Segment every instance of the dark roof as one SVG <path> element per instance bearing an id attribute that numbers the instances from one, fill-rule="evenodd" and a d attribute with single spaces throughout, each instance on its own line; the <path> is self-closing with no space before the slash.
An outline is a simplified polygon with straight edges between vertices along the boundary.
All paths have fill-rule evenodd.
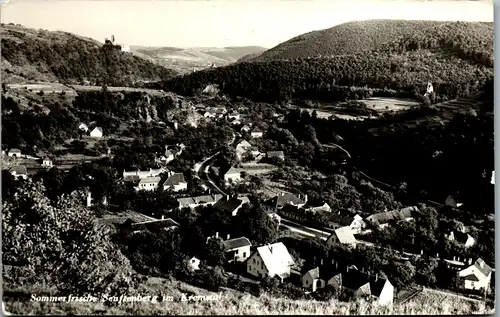
<path id="1" fill-rule="evenodd" d="M 400 210 L 396 210 L 390 211 L 374 214 L 366 218 L 366 220 L 376 225 L 380 225 L 394 221 L 398 221 L 408 219 L 406 218 L 414 217 L 415 212 L 419 210 L 415 207 L 408 207 Z"/>
<path id="2" fill-rule="evenodd" d="M 240 205 L 244 203 L 246 201 L 243 199 L 235 198 L 231 198 L 228 200 L 222 199 L 220 200 L 216 203 L 214 205 L 215 208 L 225 211 L 232 212 L 237 209 Z"/>
<path id="3" fill-rule="evenodd" d="M 268 153 L 267 151 L 267 156 L 270 157 L 280 157 L 284 156 L 284 152 L 282 151 L 269 151 Z"/>
<path id="4" fill-rule="evenodd" d="M 310 273 L 313 279 L 318 279 L 320 278 L 324 280 L 328 280 L 339 273 L 339 272 L 334 266 L 330 265 L 322 265 L 305 272 L 304 275 L 308 273 Z"/>
<path id="5" fill-rule="evenodd" d="M 21 165 L 15 165 L 17 166 L 12 166 L 10 169 L 11 172 L 17 172 L 15 173 L 19 175 L 23 174 L 27 174 L 27 170 L 25 166 Z"/>
<path id="6" fill-rule="evenodd" d="M 165 185 L 178 185 L 181 183 L 185 183 L 185 179 L 183 174 L 181 173 L 174 173 L 173 175 L 168 178 L 165 182 Z"/>
<path id="7" fill-rule="evenodd" d="M 241 237 L 232 239 L 224 241 L 223 242 L 223 243 L 228 251 L 231 250 L 238 248 L 247 246 L 251 246 L 251 242 L 245 237 Z"/>
<path id="8" fill-rule="evenodd" d="M 258 127 L 256 127 L 250 132 L 263 132 L 263 130 Z"/>
<path id="9" fill-rule="evenodd" d="M 305 210 L 294 205 L 288 203 L 284 205 L 281 211 L 284 213 L 302 214 L 305 214 Z"/>
<path id="10" fill-rule="evenodd" d="M 305 204 L 305 201 L 304 201 L 296 196 L 296 195 L 288 193 L 284 193 L 284 194 L 278 196 L 272 199 L 271 198 L 271 202 L 275 203 L 277 202 L 278 207 L 282 207 L 286 205 L 288 203 L 292 203 L 295 205 L 301 204 Z"/>
<path id="11" fill-rule="evenodd" d="M 329 215 L 329 220 L 334 223 L 339 224 L 343 226 L 348 226 L 352 223 L 353 219 L 351 219 L 351 217 L 344 216 L 337 214 L 333 214 L 333 213 Z"/>
<path id="12" fill-rule="evenodd" d="M 480 272 L 486 276 L 487 276 L 492 272 L 492 268 L 488 265 L 480 258 L 475 262 L 474 266 L 480 271 Z"/>
<path id="13" fill-rule="evenodd" d="M 453 233 L 455 240 L 456 241 L 462 244 L 465 244 L 469 238 L 471 236 L 467 233 L 461 232 L 459 231 L 455 231 L 457 232 L 453 232 Z"/>
<path id="14" fill-rule="evenodd" d="M 17 148 L 13 148 L 9 150 L 9 153 L 21 153 L 21 151 Z"/>
<path id="15" fill-rule="evenodd" d="M 479 280 L 474 274 L 470 274 L 470 275 L 465 276 L 464 279 L 472 281 L 479 281 Z"/>
<path id="16" fill-rule="evenodd" d="M 379 297 L 385 284 L 386 284 L 387 280 L 383 278 L 379 278 L 378 276 L 374 276 L 354 269 L 350 269 L 349 272 L 342 273 L 342 284 L 343 286 L 353 290 L 358 290 L 362 286 L 368 283 L 370 284 L 370 289 L 371 295 Z"/>

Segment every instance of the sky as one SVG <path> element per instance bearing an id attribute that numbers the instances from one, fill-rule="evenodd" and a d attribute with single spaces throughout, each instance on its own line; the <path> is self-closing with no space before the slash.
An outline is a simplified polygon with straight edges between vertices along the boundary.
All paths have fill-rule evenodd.
<path id="1" fill-rule="evenodd" d="M 1 22 L 20 24 L 26 27 L 65 31 L 92 38 L 101 41 L 114 35 L 117 43 L 144 46 L 198 47 L 259 46 L 270 48 L 293 37 L 310 31 L 328 28 L 343 23 L 356 20 L 377 19 L 436 20 L 467 21 L 493 21 L 493 1 L 368 0 L 192 0 L 156 0 L 8 0 L 2 7 L 0 13 Z"/>

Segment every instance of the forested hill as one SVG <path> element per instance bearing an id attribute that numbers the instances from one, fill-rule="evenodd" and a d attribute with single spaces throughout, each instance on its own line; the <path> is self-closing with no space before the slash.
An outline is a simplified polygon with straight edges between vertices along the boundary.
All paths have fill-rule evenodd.
<path id="1" fill-rule="evenodd" d="M 387 96 L 421 96 L 424 92 L 428 81 L 432 81 L 437 97 L 437 101 L 451 99 L 479 91 L 485 83 L 493 78 L 493 24 L 453 22 L 440 25 L 399 38 L 374 50 L 352 54 L 315 58 L 299 58 L 266 62 L 243 62 L 225 67 L 207 70 L 175 78 L 162 84 L 162 88 L 186 95 L 194 93 L 210 84 L 218 84 L 224 93 L 233 96 L 241 96 L 257 100 L 273 101 L 284 100 L 291 97 L 330 100 L 359 99 L 372 95 Z"/>
<path id="2" fill-rule="evenodd" d="M 278 45 L 249 60 L 254 61 L 268 61 L 286 59 L 303 58 L 351 54 L 369 50 L 377 49 L 382 45 L 400 38 L 406 38 L 416 33 L 424 33 L 429 29 L 435 29 L 440 26 L 447 25 L 455 25 L 455 22 L 437 21 L 389 20 L 365 20 L 345 23 L 331 28 L 311 32 L 300 35 Z M 478 33 L 471 36 L 477 35 L 484 36 L 492 40 L 493 28 L 493 23 L 486 23 L 464 22 L 460 30 L 472 30 Z"/>
<path id="3" fill-rule="evenodd" d="M 112 45 L 103 45 L 96 41 L 91 39 L 64 32 L 54 32 L 25 28 L 21 26 L 1 24 L 2 81 L 5 83 L 33 81 L 57 81 L 69 84 L 102 84 L 103 79 L 109 86 L 128 86 L 143 82 L 166 80 L 176 75 L 175 71 L 165 68 L 154 63 L 125 52 L 121 52 L 120 48 Z"/>

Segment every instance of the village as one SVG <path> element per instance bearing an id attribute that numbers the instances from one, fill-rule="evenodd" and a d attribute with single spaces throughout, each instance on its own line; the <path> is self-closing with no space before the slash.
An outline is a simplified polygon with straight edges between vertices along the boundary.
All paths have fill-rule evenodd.
<path id="1" fill-rule="evenodd" d="M 287 119 L 287 114 L 274 112 L 266 118 L 264 124 L 257 124 L 235 109 L 229 109 L 224 106 L 211 107 L 197 106 L 196 110 L 202 124 L 218 124 L 223 121 L 233 129 L 232 139 L 225 145 L 234 151 L 233 163 L 223 169 L 216 164 L 220 151 L 191 166 L 189 178 L 183 171 L 170 168 L 173 162 L 189 150 L 190 146 L 181 142 L 164 146 L 164 153 L 155 153 L 155 165 L 145 170 L 122 170 L 121 181 L 138 192 L 165 192 L 175 198 L 177 205 L 162 214 L 146 214 L 124 209 L 120 216 L 113 212 L 102 217 L 106 224 L 112 224 L 121 232 L 135 233 L 152 228 L 169 231 L 180 227 L 179 221 L 170 215 L 176 210 L 214 208 L 234 217 L 246 206 L 254 204 L 253 197 L 244 189 L 258 182 L 265 189 L 258 191 L 267 214 L 275 225 L 280 237 L 299 239 L 315 239 L 323 244 L 324 254 L 316 254 L 313 261 L 300 261 L 290 251 L 285 238 L 273 243 L 259 245 L 253 244 L 249 238 L 244 236 L 231 237 L 229 233 L 216 231 L 207 240 L 219 240 L 224 246 L 226 275 L 257 286 L 264 279 L 277 278 L 278 282 L 292 284 L 301 289 L 306 294 L 320 293 L 329 290 L 346 299 L 361 296 L 366 296 L 384 305 L 402 302 L 424 291 L 425 287 L 417 285 L 409 289 L 397 289 L 389 277 L 373 273 L 368 262 L 362 266 L 338 258 L 335 252 L 339 247 L 348 250 L 368 248 L 379 249 L 390 249 L 394 261 L 407 262 L 418 261 L 422 258 L 440 260 L 459 282 L 460 293 L 444 289 L 429 290 L 466 298 L 472 300 L 482 300 L 494 282 L 494 270 L 481 258 L 454 256 L 450 258 L 444 258 L 438 254 L 424 254 L 423 249 L 414 253 L 395 250 L 371 241 L 370 236 L 373 232 L 403 223 L 410 223 L 422 216 L 417 206 L 404 206 L 396 210 L 380 210 L 367 216 L 363 213 L 347 213 L 332 208 L 328 203 L 308 200 L 308 195 L 290 191 L 282 187 L 274 187 L 271 192 L 271 175 L 286 163 L 287 153 L 279 148 L 263 151 L 261 143 L 267 136 L 267 127 L 274 122 L 280 123 Z M 83 155 L 73 163 L 42 153 L 38 156 L 25 155 L 17 147 L 2 152 L 4 164 L 14 178 L 27 179 L 39 171 L 58 167 L 67 170 L 75 163 L 87 162 L 114 155 L 109 148 L 104 153 L 94 157 Z M 447 232 L 445 239 L 464 249 L 470 248 L 477 243 L 463 226 Z M 106 131 L 95 123 L 89 124 L 81 122 L 78 127 L 80 138 L 96 142 L 106 137 Z M 186 269 L 196 272 L 204 262 L 198 254 L 185 259 Z M 97 205 L 106 208 L 110 197 L 104 196 L 97 202 L 88 191 L 85 203 L 89 209 Z M 186 194 L 192 181 L 187 179 L 196 179 L 202 190 L 195 196 Z M 450 196 L 446 204 L 456 209 L 461 206 Z M 178 129 L 180 123 L 174 122 L 173 126 Z M 339 162 L 345 164 L 345 155 Z"/>

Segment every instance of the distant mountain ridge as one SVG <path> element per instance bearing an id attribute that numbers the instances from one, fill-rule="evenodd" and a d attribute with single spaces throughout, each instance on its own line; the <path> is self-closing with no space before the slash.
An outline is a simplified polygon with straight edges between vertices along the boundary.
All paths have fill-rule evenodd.
<path id="1" fill-rule="evenodd" d="M 111 86 L 128 86 L 151 81 L 165 80 L 176 76 L 178 73 L 127 52 L 123 52 L 111 45 L 102 44 L 95 40 L 66 32 L 39 30 L 27 28 L 18 25 L 2 24 L 0 29 L 1 39 L 2 67 L 2 82 L 7 83 L 19 83 L 31 81 L 59 82 L 69 84 L 100 84 L 105 83 Z"/>
<path id="2" fill-rule="evenodd" d="M 285 59 L 321 57 L 339 55 L 353 54 L 369 50 L 376 50 L 382 45 L 396 40 L 399 38 L 405 38 L 419 32 L 423 32 L 427 29 L 456 22 L 449 21 L 405 20 L 375 20 L 353 21 L 338 25 L 327 29 L 314 31 L 299 35 L 276 46 L 266 51 L 259 55 L 246 60 L 259 62 Z M 493 28 L 493 23 L 485 22 L 476 23 L 464 22 L 489 27 Z"/>
<path id="3" fill-rule="evenodd" d="M 213 64 L 217 67 L 224 66 L 237 62 L 240 58 L 249 54 L 258 54 L 266 50 L 266 48 L 255 46 L 229 47 L 220 48 L 212 47 L 199 47 L 187 48 L 165 47 L 153 47 L 131 46 L 131 51 L 141 57 L 146 57 L 162 66 L 173 69 L 181 73 L 187 73 L 204 69 Z"/>

